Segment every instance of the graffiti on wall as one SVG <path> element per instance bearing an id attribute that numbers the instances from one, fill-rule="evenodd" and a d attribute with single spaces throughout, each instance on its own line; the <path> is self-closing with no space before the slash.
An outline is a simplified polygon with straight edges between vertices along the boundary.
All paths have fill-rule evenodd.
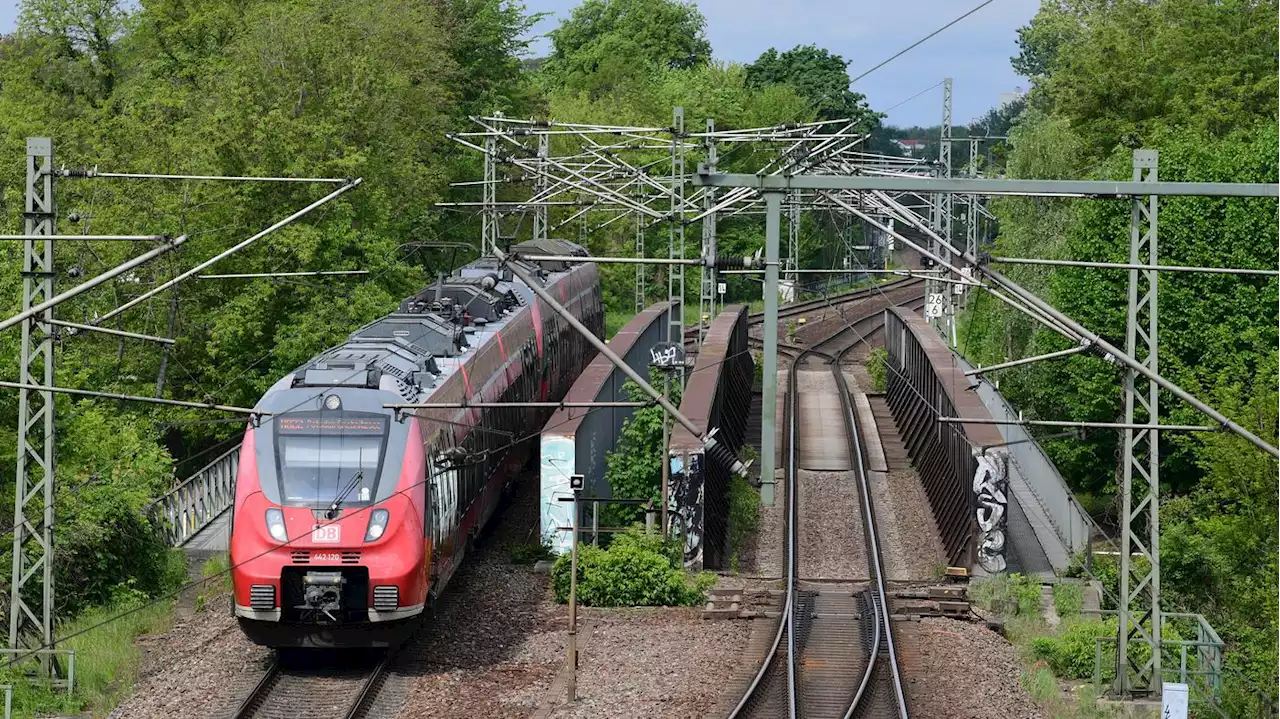
<path id="1" fill-rule="evenodd" d="M 975 498 L 975 512 L 980 533 L 978 538 L 977 557 L 979 565 L 987 572 L 994 573 L 1004 571 L 1007 565 L 1006 556 L 1007 503 L 1008 481 L 1007 472 L 1008 456 L 1003 452 L 987 452 L 975 453 L 977 467 L 972 485 Z"/>
<path id="2" fill-rule="evenodd" d="M 576 447 L 572 438 L 544 434 L 541 443 L 540 470 L 540 524 L 542 541 L 551 545 L 551 550 L 557 554 L 568 553 L 573 533 L 562 530 L 572 527 L 572 502 L 558 501 L 562 497 L 572 497 L 569 478 L 576 470 Z"/>
<path id="3" fill-rule="evenodd" d="M 668 500 L 668 509 L 671 535 L 681 540 L 683 544 L 684 563 L 687 568 L 698 570 L 703 566 L 703 533 L 704 479 L 703 470 L 704 456 L 701 452 L 687 455 L 688 461 L 687 467 L 682 456 L 673 454 L 670 458 L 670 479 Z"/>

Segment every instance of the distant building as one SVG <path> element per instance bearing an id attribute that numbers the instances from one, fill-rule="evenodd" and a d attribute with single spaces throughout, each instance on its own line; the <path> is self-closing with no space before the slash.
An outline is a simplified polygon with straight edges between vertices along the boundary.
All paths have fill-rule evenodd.
<path id="1" fill-rule="evenodd" d="M 999 108 L 1002 109 L 1015 102 L 1023 97 L 1023 90 L 1017 86 L 1013 92 L 1001 93 L 999 97 Z"/>
<path id="2" fill-rule="evenodd" d="M 905 139 L 893 139 L 892 141 L 908 155 L 913 157 L 919 155 L 923 155 L 927 144 L 925 140 Z"/>

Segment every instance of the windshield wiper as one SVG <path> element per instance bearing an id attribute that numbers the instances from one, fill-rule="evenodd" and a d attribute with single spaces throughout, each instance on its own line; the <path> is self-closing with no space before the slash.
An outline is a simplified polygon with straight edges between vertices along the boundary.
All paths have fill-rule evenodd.
<path id="1" fill-rule="evenodd" d="M 326 518 L 332 520 L 336 518 L 341 505 L 349 494 L 353 491 L 363 477 L 363 470 L 361 467 L 353 476 L 349 483 L 336 497 L 326 512 Z"/>

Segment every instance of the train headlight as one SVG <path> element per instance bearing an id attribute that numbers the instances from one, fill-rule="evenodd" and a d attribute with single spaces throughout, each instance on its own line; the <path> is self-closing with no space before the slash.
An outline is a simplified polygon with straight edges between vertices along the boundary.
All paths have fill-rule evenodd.
<path id="1" fill-rule="evenodd" d="M 266 510 L 266 523 L 270 536 L 277 541 L 285 544 L 288 540 L 282 511 L 277 508 L 271 508 Z"/>
<path id="2" fill-rule="evenodd" d="M 325 397 L 324 402 L 325 408 L 329 410 L 338 410 L 342 407 L 340 396 L 331 394 Z"/>
<path id="3" fill-rule="evenodd" d="M 376 509 L 371 512 L 370 519 L 364 541 L 369 542 L 374 541 L 382 537 L 385 532 L 389 519 L 389 512 L 385 509 Z"/>

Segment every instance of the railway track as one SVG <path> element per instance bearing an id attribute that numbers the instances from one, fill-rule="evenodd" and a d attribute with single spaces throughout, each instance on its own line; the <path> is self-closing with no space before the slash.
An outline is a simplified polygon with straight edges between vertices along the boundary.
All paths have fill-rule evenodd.
<path id="1" fill-rule="evenodd" d="M 323 667 L 287 666 L 278 653 L 260 680 L 231 716 L 240 719 L 365 719 L 387 674 L 392 658 L 390 652 L 363 663 L 371 666 L 352 665 L 346 654 L 339 661 L 346 665 L 340 668 Z"/>
<path id="2" fill-rule="evenodd" d="M 903 288 L 923 286 L 924 279 L 919 277 L 908 277 L 902 279 L 844 293 L 781 305 L 778 310 L 778 316 L 780 320 L 804 315 L 813 311 L 867 299 L 880 294 L 899 291 Z M 685 328 L 684 339 L 685 344 L 697 343 L 697 326 Z M 748 315 L 749 325 L 758 325 L 764 322 L 764 312 L 755 312 Z M 784 347 L 785 343 L 780 343 L 780 351 L 787 351 Z M 758 344 L 759 340 L 752 337 L 752 341 Z"/>
<path id="3" fill-rule="evenodd" d="M 885 584 L 885 569 L 875 522 L 875 514 L 852 399 L 841 366 L 851 351 L 884 329 L 882 309 L 870 309 L 812 347 L 796 348 L 788 376 L 788 393 L 785 407 L 786 541 L 786 594 L 774 639 L 760 667 L 730 715 L 730 719 L 765 717 L 811 718 L 824 717 L 884 717 L 907 718 Z M 798 566 L 801 561 L 799 495 L 800 447 L 799 422 L 800 368 L 813 359 L 830 368 L 839 399 L 852 474 L 856 483 L 866 561 L 864 566 L 848 566 L 848 576 L 870 576 L 870 581 L 857 586 L 815 585 L 798 580 Z M 922 288 L 911 288 L 899 303 L 915 307 L 923 305 Z M 891 303 L 885 287 L 875 288 Z"/>

